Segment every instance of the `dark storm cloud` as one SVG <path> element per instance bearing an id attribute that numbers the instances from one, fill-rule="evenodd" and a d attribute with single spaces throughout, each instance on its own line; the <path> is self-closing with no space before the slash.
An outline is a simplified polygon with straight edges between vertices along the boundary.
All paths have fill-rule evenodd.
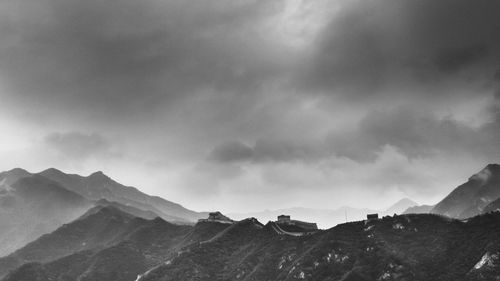
<path id="1" fill-rule="evenodd" d="M 215 147 L 208 156 L 208 160 L 221 163 L 230 163 L 250 161 L 254 163 L 279 162 L 308 162 L 326 158 L 333 155 L 328 152 L 328 148 L 321 142 L 300 142 L 295 140 L 259 139 L 252 147 L 237 141 L 232 141 L 221 144 Z"/>
<path id="2" fill-rule="evenodd" d="M 77 160 L 81 160 L 95 155 L 106 156 L 110 156 L 109 152 L 111 145 L 104 137 L 98 134 L 85 134 L 78 132 L 73 132 L 61 133 L 55 132 L 45 136 L 44 140 L 44 144 L 51 149 L 53 149 L 63 156 Z"/>
<path id="3" fill-rule="evenodd" d="M 483 79 L 500 60 L 500 38 L 497 34 L 500 30 L 500 22 L 497 15 L 500 10 L 500 2 L 483 0 L 471 2 L 467 0 L 422 1 L 399 0 L 395 1 L 346 1 L 340 12 L 320 34 L 311 60 L 300 83 L 308 89 L 330 94 L 343 96 L 354 100 L 372 97 L 391 96 L 401 97 L 406 91 L 414 95 L 417 89 L 422 99 L 432 99 L 434 95 L 449 95 L 447 91 L 436 92 L 428 87 L 440 82 L 446 83 L 462 74 L 461 79 Z"/>
<path id="4" fill-rule="evenodd" d="M 227 142 L 217 146 L 212 150 L 209 156 L 209 160 L 222 163 L 229 162 L 238 162 L 248 160 L 253 157 L 254 152 L 253 148 L 252 148 L 245 144 L 238 141 L 230 141 L 232 142 Z"/>
<path id="5" fill-rule="evenodd" d="M 475 47 L 452 48 L 441 50 L 436 56 L 434 61 L 439 70 L 451 73 L 456 72 L 470 64 L 474 63 L 487 56 L 488 50 L 484 47 L 479 47 L 475 46 Z"/>
<path id="6" fill-rule="evenodd" d="M 256 142 L 255 147 L 255 160 L 261 162 L 284 162 L 303 161 L 307 162 L 331 156 L 324 148 L 324 144 L 319 141 L 303 141 L 303 142 L 296 140 L 284 140 L 264 139 Z"/>
<path id="7" fill-rule="evenodd" d="M 386 144 L 397 148 L 405 155 L 411 158 L 421 157 L 426 158 L 436 153 L 469 153 L 473 151 L 479 154 L 486 155 L 494 152 L 500 156 L 500 150 L 488 142 L 499 136 L 491 127 L 491 122 L 479 128 L 472 128 L 458 121 L 448 117 L 440 118 L 427 114 L 423 114 L 409 108 L 403 108 L 392 111 L 375 111 L 370 113 L 363 119 L 355 130 L 344 134 L 334 134 L 328 137 L 328 141 L 337 155 L 347 157 L 357 161 L 374 161 L 381 150 Z"/>
<path id="8" fill-rule="evenodd" d="M 257 188 L 256 202 L 263 198 L 276 198 L 280 189 L 295 186 L 289 193 L 300 202 L 312 190 L 329 189 L 325 206 L 355 189 L 355 201 L 370 185 L 378 192 L 394 185 L 400 190 L 439 189 L 467 173 L 464 167 L 477 169 L 484 162 L 498 162 L 500 131 L 500 38 L 499 1 L 477 0 L 341 0 L 335 1 L 185 0 L 0 0 L 0 132 L 14 137 L 1 142 L 21 150 L 33 144 L 19 140 L 44 138 L 42 150 L 52 153 L 25 153 L 18 161 L 30 163 L 36 154 L 45 162 L 56 153 L 53 162 L 85 163 L 87 170 L 101 170 L 105 164 L 126 179 L 134 176 L 139 187 L 145 180 L 140 168 L 141 163 L 149 163 L 143 173 L 151 173 L 150 190 L 154 193 L 165 186 L 165 195 L 177 194 L 177 199 L 199 200 L 202 209 L 206 207 L 206 195 L 221 187 L 232 204 Z M 124 156 L 115 161 L 115 149 Z M 445 178 L 435 172 L 438 168 L 444 170 Z M 184 192 L 190 188 L 195 192 L 186 197 Z M 16 149 L 7 155 L 18 155 Z"/>
<path id="9" fill-rule="evenodd" d="M 448 116 L 439 117 L 429 113 L 424 113 L 409 107 L 404 107 L 391 110 L 370 112 L 361 120 L 357 126 L 347 131 L 332 131 L 323 139 L 313 142 L 299 142 L 291 140 L 258 140 L 255 145 L 249 146 L 240 142 L 228 142 L 215 147 L 209 155 L 209 160 L 221 163 L 229 163 L 249 161 L 253 163 L 260 163 L 273 162 L 277 163 L 290 162 L 310 163 L 323 161 L 335 157 L 344 157 L 362 163 L 375 161 L 386 145 L 397 148 L 400 153 L 411 159 L 418 158 L 431 158 L 437 154 L 472 154 L 478 156 L 500 157 L 500 149 L 495 140 L 500 139 L 500 114 L 492 110 L 494 115 L 492 120 L 478 127 L 472 127 Z"/>
<path id="10" fill-rule="evenodd" d="M 122 0 L 113 2 L 69 0 L 23 1 L 15 11 L 5 9 L 2 21 L 0 51 L 0 73 L 4 78 L 7 86 L 14 94 L 23 96 L 23 103 L 35 102 L 49 108 L 57 106 L 61 111 L 77 108 L 102 113 L 106 116 L 119 115 L 127 112 L 166 106 L 185 96 L 202 91 L 232 92 L 245 93 L 258 90 L 266 78 L 279 68 L 275 54 L 260 52 L 258 48 L 267 48 L 264 33 L 259 30 L 259 23 L 280 7 L 280 3 L 259 0 L 210 2 L 194 0 L 186 1 L 162 1 L 150 0 L 142 1 Z M 10 1 L 2 1 L 3 6 L 9 8 Z"/>

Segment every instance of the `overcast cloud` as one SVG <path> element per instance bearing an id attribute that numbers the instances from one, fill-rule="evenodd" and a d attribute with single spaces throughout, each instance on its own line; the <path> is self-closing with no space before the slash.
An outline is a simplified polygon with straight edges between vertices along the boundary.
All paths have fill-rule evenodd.
<path id="1" fill-rule="evenodd" d="M 19 166 L 36 171 L 54 166 L 70 172 L 87 174 L 100 169 L 119 181 L 198 210 L 241 212 L 294 206 L 332 208 L 346 205 L 382 208 L 403 197 L 410 197 L 418 202 L 432 204 L 489 162 L 500 162 L 500 19 L 500 2 L 484 0 L 366 0 L 311 1 L 219 0 L 215 1 L 133 0 L 0 0 L 0 152 L 0 168 L 4 170 Z"/>

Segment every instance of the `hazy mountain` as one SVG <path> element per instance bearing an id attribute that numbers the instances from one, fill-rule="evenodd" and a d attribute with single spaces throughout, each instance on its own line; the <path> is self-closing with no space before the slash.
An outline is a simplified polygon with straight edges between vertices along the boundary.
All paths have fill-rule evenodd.
<path id="1" fill-rule="evenodd" d="M 15 252 L 7 257 L 0 259 L 0 276 L 17 267 L 20 267 L 5 280 L 36 280 L 35 277 L 41 280 L 100 280 L 104 281 L 117 280 L 135 280 L 137 275 L 175 256 L 186 245 L 197 244 L 201 241 L 209 240 L 220 233 L 230 225 L 215 223 L 201 223 L 196 226 L 177 225 L 167 222 L 160 218 L 149 220 L 138 218 L 112 206 L 96 206 L 78 219 L 61 227 L 52 233 L 43 236 Z"/>
<path id="2" fill-rule="evenodd" d="M 149 211 L 145 211 L 134 207 L 121 204 L 117 202 L 111 202 L 105 199 L 101 199 L 95 203 L 96 206 L 109 207 L 107 206 L 113 207 L 122 211 L 130 214 L 136 217 L 137 217 L 150 220 L 160 216 L 159 215 L 153 212 Z"/>
<path id="3" fill-rule="evenodd" d="M 487 205 L 482 211 L 483 214 L 491 212 L 499 212 L 500 210 L 500 198 L 492 202 Z"/>
<path id="4" fill-rule="evenodd" d="M 146 195 L 135 188 L 122 185 L 108 177 L 101 172 L 97 172 L 85 177 L 72 174 L 66 174 L 53 168 L 34 174 L 19 168 L 0 173 L 0 235 L 0 256 L 4 256 L 34 240 L 43 234 L 53 231 L 63 224 L 71 221 L 81 215 L 97 201 L 96 205 L 113 206 L 141 218 L 152 219 L 158 216 L 173 222 L 184 223 L 190 223 L 195 222 L 197 218 L 206 217 L 206 213 L 198 213 L 184 208 L 180 205 L 165 200 L 158 197 Z"/>
<path id="5" fill-rule="evenodd" d="M 90 207 L 92 203 L 80 195 L 66 189 L 58 183 L 39 175 L 32 175 L 21 169 L 15 169 L 0 174 L 1 187 L 0 192 L 0 256 L 7 254 L 35 239 L 41 235 L 52 231 L 63 224 L 76 218 L 82 214 Z"/>
<path id="6" fill-rule="evenodd" d="M 408 198 L 403 198 L 382 212 L 384 214 L 390 215 L 397 214 L 401 214 L 406 210 L 411 207 L 417 206 L 419 204 L 415 202 Z"/>
<path id="7" fill-rule="evenodd" d="M 66 174 L 54 168 L 50 168 L 39 173 L 39 174 L 58 182 L 68 189 L 92 200 L 96 200 L 105 199 L 134 207 L 146 211 L 150 211 L 169 221 L 178 222 L 195 222 L 200 218 L 206 217 L 206 213 L 200 213 L 189 210 L 178 204 L 168 201 L 156 196 L 151 196 L 141 192 L 133 187 L 123 185 L 115 181 L 101 172 L 96 172 L 86 177 L 74 174 Z"/>
<path id="8" fill-rule="evenodd" d="M 434 206 L 435 205 L 417 205 L 419 206 L 415 206 L 407 208 L 403 213 L 404 214 L 421 214 L 430 213 L 430 212 Z"/>
<path id="9" fill-rule="evenodd" d="M 495 280 L 500 274 L 500 212 L 490 212 L 499 209 L 500 200 L 489 199 L 489 205 L 479 205 L 477 199 L 494 198 L 498 185 L 499 165 L 490 165 L 472 177 L 432 209 L 445 209 L 450 214 L 459 213 L 458 218 L 475 208 L 486 214 L 473 217 L 466 221 L 455 220 L 432 214 L 413 214 L 384 217 L 378 220 L 362 221 L 367 213 L 378 212 L 374 210 L 343 207 L 336 210 L 324 210 L 293 208 L 249 214 L 234 214 L 228 215 L 237 219 L 245 215 L 273 220 L 280 214 L 289 214 L 294 219 L 310 221 L 314 216 L 324 223 L 341 222 L 347 216 L 349 221 L 361 221 L 340 224 L 333 228 L 298 237 L 278 230 L 270 223 L 263 225 L 255 219 L 244 219 L 233 224 L 201 222 L 193 226 L 172 224 L 156 216 L 155 212 L 122 203 L 101 199 L 81 217 L 39 238 L 0 260 L 0 276 L 5 275 L 3 281 L 111 281 L 266 280 L 342 280 L 347 281 L 402 280 L 412 281 L 443 280 L 485 281 Z M 12 197 L 39 211 L 43 218 L 52 211 L 48 203 L 61 201 L 56 207 L 61 208 L 88 201 L 80 195 L 41 175 L 28 176 L 20 169 L 10 174 L 2 173 L 3 187 L 2 199 Z M 429 211 L 431 206 L 420 206 L 407 198 L 378 213 L 419 212 Z M 110 191 L 108 197 L 117 198 L 116 192 Z M 85 178 L 68 174 L 69 178 Z"/>
<path id="10" fill-rule="evenodd" d="M 53 232 L 42 236 L 6 257 L 0 259 L 0 276 L 23 264 L 33 262 L 48 262 L 71 255 L 69 260 L 74 259 L 76 254 L 81 260 L 82 256 L 92 256 L 105 249 L 116 246 L 125 241 L 133 241 L 146 249 L 156 248 L 157 254 L 162 254 L 162 247 L 170 247 L 165 239 L 169 238 L 169 234 L 174 233 L 179 241 L 192 228 L 188 226 L 173 225 L 159 218 L 152 220 L 147 220 L 136 217 L 113 206 L 97 206 L 88 211 L 78 219 L 57 229 Z M 155 244 L 155 241 L 162 241 L 162 244 Z M 151 251 L 149 259 L 153 259 Z M 159 255 L 158 260 L 163 258 Z"/>
<path id="11" fill-rule="evenodd" d="M 159 218 L 152 220 L 136 218 L 114 207 L 96 207 L 80 218 L 50 234 L 44 236 L 9 257 L 28 262 L 10 273 L 3 281 L 39 280 L 122 281 L 253 280 L 413 280 L 464 280 L 468 281 L 493 280 L 500 272 L 500 213 L 482 215 L 463 222 L 429 214 L 394 216 L 368 222 L 364 221 L 342 224 L 330 229 L 299 237 L 285 235 L 277 232 L 270 223 L 264 226 L 254 219 L 248 219 L 232 224 L 205 222 L 190 226 L 173 225 Z M 0 265 L 5 266 L 6 259 L 2 259 Z"/>
<path id="12" fill-rule="evenodd" d="M 481 213 L 487 205 L 500 197 L 500 165 L 496 164 L 490 164 L 483 169 L 483 170 L 469 178 L 467 182 L 461 185 L 454 190 L 433 208 L 430 212 L 434 213 L 444 215 L 454 218 L 467 218 Z"/>
<path id="13" fill-rule="evenodd" d="M 0 190 L 6 190 L 10 189 L 10 185 L 11 185 L 19 179 L 24 177 L 31 176 L 31 174 L 27 171 L 23 169 L 19 168 L 15 168 L 13 169 L 8 171 L 0 172 Z"/>

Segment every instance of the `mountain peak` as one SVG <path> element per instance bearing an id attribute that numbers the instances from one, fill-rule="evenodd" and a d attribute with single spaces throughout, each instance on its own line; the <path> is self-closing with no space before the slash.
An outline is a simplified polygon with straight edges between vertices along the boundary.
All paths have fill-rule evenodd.
<path id="1" fill-rule="evenodd" d="M 31 173 L 21 168 L 13 168 L 13 169 L 0 173 L 3 174 L 16 177 L 22 177 L 31 175 Z"/>
<path id="2" fill-rule="evenodd" d="M 403 198 L 401 199 L 393 205 L 402 204 L 410 204 L 419 205 L 416 202 L 408 198 Z"/>
<path id="3" fill-rule="evenodd" d="M 96 171 L 98 172 L 95 172 L 89 175 L 88 178 L 94 178 L 98 179 L 96 178 L 104 179 L 108 179 L 110 178 L 101 171 Z"/>
<path id="4" fill-rule="evenodd" d="M 8 171 L 2 172 L 0 174 L 0 186 L 3 185 L 10 185 L 17 181 L 19 179 L 25 177 L 31 176 L 32 174 L 25 170 L 21 168 L 15 168 Z"/>
<path id="5" fill-rule="evenodd" d="M 59 174 L 63 173 L 63 172 L 55 168 L 51 167 L 51 168 L 46 169 L 39 173 L 42 174 L 46 173 L 55 174 Z"/>
<path id="6" fill-rule="evenodd" d="M 498 164 L 492 163 L 494 164 L 488 164 L 485 169 L 488 169 L 493 174 L 500 174 L 500 164 Z"/>
<path id="7" fill-rule="evenodd" d="M 27 170 L 17 167 L 15 168 L 14 168 L 6 172 L 11 173 L 30 174 Z"/>
<path id="8" fill-rule="evenodd" d="M 486 207 L 500 196 L 500 164 L 489 164 L 477 173 L 471 176 L 467 182 L 457 187 L 447 196 L 436 205 L 430 212 L 433 213 L 444 215 L 454 218 L 467 218 L 481 213 Z"/>
<path id="9" fill-rule="evenodd" d="M 489 181 L 491 177 L 496 175 L 500 176 L 500 165 L 498 164 L 489 164 L 479 172 L 470 177 L 469 180 L 479 181 L 483 183 Z"/>
<path id="10" fill-rule="evenodd" d="M 407 209 L 411 207 L 417 206 L 419 204 L 408 198 L 402 198 L 394 204 L 387 209 L 386 208 L 385 213 L 389 213 L 387 214 L 394 213 L 400 214 L 402 213 Z"/>
<path id="11" fill-rule="evenodd" d="M 133 215 L 121 210 L 115 206 L 109 205 L 98 205 L 91 208 L 86 212 L 77 220 L 81 220 L 86 219 L 91 216 L 92 216 L 109 219 L 109 218 L 113 218 L 130 219 L 134 217 Z"/>

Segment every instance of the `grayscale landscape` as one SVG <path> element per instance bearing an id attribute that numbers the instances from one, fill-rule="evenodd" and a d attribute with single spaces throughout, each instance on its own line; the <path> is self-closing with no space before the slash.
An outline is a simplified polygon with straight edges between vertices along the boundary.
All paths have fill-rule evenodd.
<path id="1" fill-rule="evenodd" d="M 487 0 L 59 0 L 0 0 L 0 281 L 500 281 L 500 2 Z"/>

